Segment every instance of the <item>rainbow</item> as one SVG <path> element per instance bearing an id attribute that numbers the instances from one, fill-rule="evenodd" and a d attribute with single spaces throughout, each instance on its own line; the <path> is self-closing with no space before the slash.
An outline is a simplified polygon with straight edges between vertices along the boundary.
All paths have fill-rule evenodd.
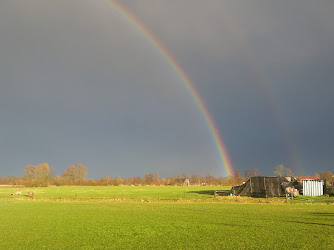
<path id="1" fill-rule="evenodd" d="M 187 91 L 191 96 L 199 111 L 202 115 L 205 121 L 206 125 L 208 129 L 213 142 L 214 143 L 222 166 L 221 167 L 225 169 L 225 174 L 228 176 L 233 176 L 233 170 L 230 158 L 225 145 L 214 121 L 203 100 L 196 89 L 193 82 L 191 81 L 189 77 L 174 58 L 171 54 L 155 36 L 144 24 L 122 5 L 118 2 L 113 0 L 106 0 L 112 7 L 114 9 L 119 13 L 145 37 L 155 48 L 168 63 L 172 69 L 176 72 Z"/>
<path id="2" fill-rule="evenodd" d="M 225 19 L 225 23 L 228 23 L 229 32 L 239 46 L 242 50 L 251 73 L 262 91 L 268 102 L 272 111 L 273 116 L 277 123 L 277 125 L 281 132 L 282 136 L 282 141 L 286 145 L 287 155 L 289 159 L 285 159 L 291 162 L 290 163 L 295 173 L 301 175 L 306 175 L 306 174 L 302 167 L 302 163 L 298 156 L 298 151 L 296 147 L 291 133 L 284 117 L 284 113 L 282 109 L 278 98 L 272 86 L 269 78 L 261 68 L 255 55 L 250 48 L 248 48 L 246 43 L 247 39 L 243 34 L 238 26 L 236 21 L 230 16 L 228 12 L 224 11 L 226 8 L 222 8 L 223 13 L 222 13 L 221 17 Z"/>

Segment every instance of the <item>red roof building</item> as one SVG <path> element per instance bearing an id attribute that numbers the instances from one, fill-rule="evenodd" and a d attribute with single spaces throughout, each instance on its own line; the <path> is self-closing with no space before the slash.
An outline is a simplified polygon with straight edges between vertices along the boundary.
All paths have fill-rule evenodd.
<path id="1" fill-rule="evenodd" d="M 301 181 L 305 179 L 322 179 L 320 177 L 310 176 L 301 176 L 296 179 L 300 179 L 298 180 Z"/>

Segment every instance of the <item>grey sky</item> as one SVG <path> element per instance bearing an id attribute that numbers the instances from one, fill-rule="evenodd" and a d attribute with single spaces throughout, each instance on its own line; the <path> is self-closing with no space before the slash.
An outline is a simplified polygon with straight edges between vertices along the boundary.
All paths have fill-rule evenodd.
<path id="1" fill-rule="evenodd" d="M 157 172 L 164 176 L 188 173 L 223 175 L 214 146 L 201 116 L 178 76 L 145 37 L 105 1 L 73 0 L 44 1 L 40 0 L 14 0 L 0 2 L 0 176 L 22 175 L 24 165 L 48 162 L 59 175 L 67 166 L 80 162 L 88 167 L 90 177 L 98 178 L 106 174 L 125 177 Z M 120 2 L 149 28 L 175 58 L 192 80 L 207 105 L 223 137 L 235 169 L 258 168 L 261 174 L 271 175 L 276 164 L 284 164 L 297 174 L 308 175 L 333 169 L 334 155 L 333 109 L 334 77 L 334 5 L 332 1 L 194 1 L 130 0 Z"/>

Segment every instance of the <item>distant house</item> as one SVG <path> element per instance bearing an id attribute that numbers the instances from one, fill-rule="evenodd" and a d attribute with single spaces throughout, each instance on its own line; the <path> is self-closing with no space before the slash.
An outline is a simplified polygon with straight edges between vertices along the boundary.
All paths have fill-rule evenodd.
<path id="1" fill-rule="evenodd" d="M 300 182 L 302 182 L 302 180 L 307 180 L 305 179 L 309 180 L 316 179 L 322 179 L 320 177 L 310 176 L 301 176 L 298 178 L 296 179 L 299 179 Z"/>
<path id="2" fill-rule="evenodd" d="M 302 187 L 303 195 L 308 196 L 321 196 L 325 193 L 326 189 L 326 183 L 324 179 L 318 178 L 314 178 L 312 179 L 303 179 L 301 180 L 302 184 Z"/>

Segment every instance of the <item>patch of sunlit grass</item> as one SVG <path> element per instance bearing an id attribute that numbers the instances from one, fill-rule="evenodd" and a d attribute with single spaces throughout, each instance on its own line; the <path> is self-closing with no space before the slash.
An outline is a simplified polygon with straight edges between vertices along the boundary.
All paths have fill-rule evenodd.
<path id="1" fill-rule="evenodd" d="M 20 201 L 16 200 L 2 200 L 0 208 L 0 249 L 39 249 L 43 248 L 56 249 L 135 249 L 145 249 L 149 248 L 160 249 L 183 249 L 187 248 L 202 249 L 214 249 L 231 248 L 235 249 L 256 248 L 312 248 L 323 249 L 330 246 L 332 231 L 334 224 L 334 206 L 326 204 L 268 204 L 197 202 L 108 202 L 101 201 L 95 202 L 74 201 L 62 202 L 31 200 Z"/>

